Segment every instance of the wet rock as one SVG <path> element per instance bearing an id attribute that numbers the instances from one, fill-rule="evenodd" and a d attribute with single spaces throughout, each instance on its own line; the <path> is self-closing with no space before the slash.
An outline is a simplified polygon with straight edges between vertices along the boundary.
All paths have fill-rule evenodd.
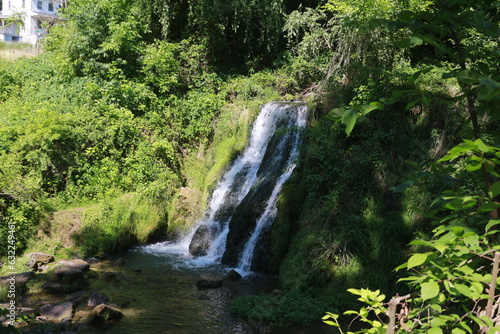
<path id="1" fill-rule="evenodd" d="M 59 267 L 64 267 L 70 269 L 74 269 L 82 271 L 80 272 L 85 272 L 89 270 L 90 266 L 90 264 L 83 260 L 77 259 L 75 260 L 65 260 L 59 261 L 56 265 Z"/>
<path id="2" fill-rule="evenodd" d="M 206 225 L 202 225 L 198 227 L 198 228 L 192 238 L 191 242 L 189 246 L 189 251 L 192 255 L 197 256 L 203 256 L 207 254 L 207 252 L 215 238 L 217 233 L 217 228 L 213 226 L 211 227 Z"/>
<path id="3" fill-rule="evenodd" d="M 64 282 L 60 281 L 51 281 L 44 283 L 41 287 L 45 292 L 50 293 L 60 293 L 65 291 L 65 286 Z"/>
<path id="4" fill-rule="evenodd" d="M 84 277 L 83 276 L 83 272 L 82 271 L 78 269 L 74 269 L 66 267 L 57 268 L 54 272 L 55 277 L 59 279 L 66 279 L 71 282 L 73 282 L 79 280 Z"/>
<path id="5" fill-rule="evenodd" d="M 226 275 L 225 277 L 227 280 L 234 281 L 239 279 L 243 277 L 238 273 L 238 272 L 234 270 L 230 270 Z"/>
<path id="6" fill-rule="evenodd" d="M 42 264 L 46 264 L 54 261 L 54 256 L 49 254 L 38 252 L 33 253 L 29 254 L 29 257 L 37 262 L 38 262 Z"/>
<path id="7" fill-rule="evenodd" d="M 93 292 L 90 296 L 86 305 L 92 309 L 101 304 L 105 304 L 109 302 L 109 298 L 105 295 L 101 293 L 97 292 Z"/>
<path id="8" fill-rule="evenodd" d="M 120 319 L 123 317 L 123 313 L 118 309 L 109 305 L 104 304 L 100 304 L 94 308 L 93 312 L 95 316 L 93 323 L 94 322 L 105 322 L 107 321 Z"/>
<path id="9" fill-rule="evenodd" d="M 36 260 L 32 259 L 26 264 L 26 266 L 29 270 L 36 271 L 38 270 L 38 262 Z"/>
<path id="10" fill-rule="evenodd" d="M 61 302 L 63 303 L 49 304 L 45 305 L 40 308 L 39 311 L 40 316 L 45 317 L 48 321 L 60 323 L 63 319 L 72 317 L 73 309 L 73 304 L 70 302 Z"/>
<path id="11" fill-rule="evenodd" d="M 87 325 L 93 322 L 95 317 L 95 313 L 92 311 L 84 310 L 80 310 L 76 312 L 73 318 L 73 323 L 78 324 L 82 324 Z"/>
<path id="12" fill-rule="evenodd" d="M 198 289 L 211 289 L 218 288 L 223 286 L 223 281 L 222 279 L 212 280 L 204 279 L 198 281 L 197 284 Z"/>

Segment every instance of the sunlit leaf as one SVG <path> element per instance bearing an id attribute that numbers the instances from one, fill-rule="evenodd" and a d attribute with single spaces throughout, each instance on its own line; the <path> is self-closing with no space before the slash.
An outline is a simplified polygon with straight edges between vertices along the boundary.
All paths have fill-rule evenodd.
<path id="1" fill-rule="evenodd" d="M 433 327 L 428 329 L 427 334 L 443 334 L 443 332 L 441 328 L 437 327 Z"/>
<path id="2" fill-rule="evenodd" d="M 421 284 L 421 297 L 423 300 L 427 300 L 433 298 L 437 296 L 439 292 L 439 286 L 437 282 L 433 281 L 429 281 Z"/>
<path id="3" fill-rule="evenodd" d="M 418 253 L 411 256 L 408 261 L 407 266 L 408 269 L 415 267 L 422 264 L 426 261 L 429 254 L 430 253 Z"/>
<path id="4" fill-rule="evenodd" d="M 346 110 L 342 116 L 342 122 L 346 127 L 345 131 L 348 136 L 349 136 L 356 123 L 358 116 L 358 112 L 355 110 L 350 109 Z"/>

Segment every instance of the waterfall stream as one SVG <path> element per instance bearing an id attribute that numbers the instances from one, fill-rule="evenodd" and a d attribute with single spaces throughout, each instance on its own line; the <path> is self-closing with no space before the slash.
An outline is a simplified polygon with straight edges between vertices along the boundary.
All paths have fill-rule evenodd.
<path id="1" fill-rule="evenodd" d="M 255 255 L 259 250 L 259 245 L 265 243 L 263 234 L 269 230 L 276 216 L 276 202 L 282 187 L 292 174 L 299 153 L 300 129 L 305 127 L 307 119 L 307 105 L 297 102 L 271 102 L 263 106 L 258 116 L 254 122 L 247 147 L 226 171 L 211 196 L 208 208 L 204 216 L 187 236 L 173 243 L 169 242 L 144 247 L 142 251 L 154 253 L 173 253 L 181 255 L 184 260 L 184 265 L 193 266 L 206 266 L 221 263 L 237 269 L 244 274 L 256 269 L 258 272 L 260 268 L 255 262 Z"/>

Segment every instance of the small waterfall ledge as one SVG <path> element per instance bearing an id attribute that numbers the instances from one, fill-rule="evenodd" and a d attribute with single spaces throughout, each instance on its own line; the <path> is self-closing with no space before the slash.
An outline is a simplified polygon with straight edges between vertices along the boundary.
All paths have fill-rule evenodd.
<path id="1" fill-rule="evenodd" d="M 300 102 L 270 102 L 263 106 L 253 125 L 248 145 L 243 152 L 226 171 L 212 194 L 206 213 L 190 233 L 174 243 L 169 242 L 145 247 L 145 251 L 153 253 L 166 253 L 183 255 L 188 265 L 203 266 L 221 263 L 230 267 L 235 268 L 243 274 L 247 274 L 253 271 L 263 271 L 265 264 L 265 253 L 268 247 L 271 227 L 277 215 L 276 202 L 283 185 L 292 174 L 298 157 L 301 133 L 307 122 L 307 106 Z"/>

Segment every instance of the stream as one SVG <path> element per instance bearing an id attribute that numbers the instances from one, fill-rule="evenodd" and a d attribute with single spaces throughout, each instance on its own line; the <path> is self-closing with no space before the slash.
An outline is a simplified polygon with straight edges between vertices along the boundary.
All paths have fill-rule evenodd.
<path id="1" fill-rule="evenodd" d="M 304 334 L 332 333 L 332 328 L 319 322 L 308 328 L 275 329 L 264 325 L 258 317 L 249 322 L 231 316 L 230 303 L 235 296 L 251 294 L 270 293 L 279 287 L 277 279 L 255 272 L 263 272 L 266 266 L 271 227 L 276 215 L 276 204 L 281 188 L 292 174 L 299 155 L 301 131 L 307 124 L 307 106 L 300 102 L 271 102 L 263 106 L 253 125 L 247 147 L 226 171 L 211 196 L 207 211 L 204 216 L 186 236 L 174 242 L 166 242 L 140 247 L 119 255 L 124 263 L 119 269 L 121 279 L 115 282 L 103 284 L 99 289 L 124 311 L 124 318 L 117 323 L 107 327 L 89 330 L 85 333 L 134 333 L 211 334 L 247 333 Z M 200 279 L 215 279 L 223 277 L 231 269 L 235 269 L 244 277 L 234 281 L 225 280 L 222 288 L 200 290 L 196 287 Z"/>

